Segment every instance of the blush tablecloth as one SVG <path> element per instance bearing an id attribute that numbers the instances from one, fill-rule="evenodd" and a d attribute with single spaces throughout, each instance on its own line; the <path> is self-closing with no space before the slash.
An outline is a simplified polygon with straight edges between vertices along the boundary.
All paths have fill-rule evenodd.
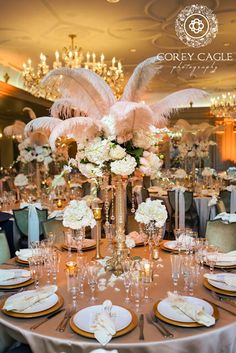
<path id="1" fill-rule="evenodd" d="M 235 316 L 221 310 L 219 319 L 213 327 L 184 328 L 166 325 L 174 334 L 174 339 L 167 340 L 163 338 L 156 328 L 149 324 L 145 321 L 144 333 L 145 337 L 145 341 L 139 341 L 139 331 L 138 327 L 131 332 L 119 338 L 113 338 L 106 348 L 108 350 L 117 349 L 119 353 L 201 353 L 236 353 L 236 327 Z M 95 340 L 82 337 L 73 332 L 68 325 L 64 333 L 59 333 L 54 329 L 65 314 L 61 313 L 44 324 L 34 331 L 30 331 L 29 327 L 41 319 L 22 319 L 12 318 L 0 313 L 0 353 L 3 353 L 5 348 L 10 344 L 12 340 L 16 340 L 29 344 L 34 353 L 87 353 L 94 349 L 102 347 Z M 165 297 L 168 290 L 172 290 L 173 288 L 171 277 L 170 254 L 160 250 L 160 255 L 163 261 L 159 262 L 158 275 L 154 284 L 152 284 L 150 292 L 153 302 Z M 125 306 L 124 303 L 124 291 L 122 281 L 116 281 L 114 288 L 110 288 L 102 292 L 97 292 L 98 296 L 98 303 L 102 303 L 104 299 L 111 299 L 114 304 Z M 64 271 L 67 258 L 67 253 L 63 251 L 63 256 L 58 281 L 59 292 L 63 295 L 65 302 L 64 306 L 67 307 L 70 301 L 66 288 L 66 280 Z M 202 278 L 200 278 L 194 292 L 194 296 L 205 298 L 212 300 L 208 290 L 203 287 L 202 282 Z M 79 309 L 89 306 L 88 300 L 90 293 L 88 286 L 86 284 L 85 289 L 85 297 L 79 300 Z M 148 256 L 143 247 L 132 249 L 132 255 Z M 143 305 L 143 313 L 149 312 L 152 308 L 153 303 Z M 95 250 L 86 253 L 88 261 L 95 254 Z M 107 244 L 103 239 L 102 252 L 105 255 Z M 183 288 L 183 284 L 180 280 L 179 289 Z M 231 309 L 228 304 L 220 303 Z M 203 272 L 208 271 L 207 267 Z M 131 306 L 126 307 L 133 309 Z"/>

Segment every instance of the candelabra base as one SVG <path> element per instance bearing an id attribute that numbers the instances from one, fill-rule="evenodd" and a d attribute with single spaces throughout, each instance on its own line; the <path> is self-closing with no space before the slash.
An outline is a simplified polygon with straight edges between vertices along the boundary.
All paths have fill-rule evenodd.
<path id="1" fill-rule="evenodd" d="M 114 250 L 113 255 L 111 259 L 107 261 L 106 266 L 106 270 L 114 272 L 115 275 L 118 276 L 122 274 L 123 272 L 123 262 L 128 256 L 129 250 L 126 248 L 125 243 L 123 244 L 117 244 Z"/>

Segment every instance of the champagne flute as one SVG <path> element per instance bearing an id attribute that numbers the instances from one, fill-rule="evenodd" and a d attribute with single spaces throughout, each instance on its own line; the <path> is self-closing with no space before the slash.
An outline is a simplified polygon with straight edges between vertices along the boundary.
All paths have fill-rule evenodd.
<path id="1" fill-rule="evenodd" d="M 98 273 L 100 268 L 98 264 L 94 261 L 92 261 L 88 264 L 87 269 L 87 275 L 88 283 L 90 287 L 91 293 L 91 297 L 89 300 L 91 303 L 95 303 L 97 299 L 95 296 L 96 284 L 97 286 L 98 278 Z"/>
<path id="2" fill-rule="evenodd" d="M 171 262 L 172 278 L 174 286 L 174 293 L 177 293 L 178 279 L 179 281 L 181 266 L 181 255 L 177 254 L 172 254 L 170 255 L 171 259 Z"/>

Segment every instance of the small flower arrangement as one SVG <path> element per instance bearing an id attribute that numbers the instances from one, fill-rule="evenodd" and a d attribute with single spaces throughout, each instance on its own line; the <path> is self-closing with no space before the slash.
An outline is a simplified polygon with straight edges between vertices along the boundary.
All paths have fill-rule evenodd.
<path id="1" fill-rule="evenodd" d="M 214 175 L 215 173 L 215 169 L 207 167 L 205 167 L 202 172 L 202 176 L 205 177 L 209 177 Z"/>
<path id="2" fill-rule="evenodd" d="M 149 198 L 144 202 L 143 202 L 139 205 L 137 210 L 135 214 L 135 220 L 146 225 L 152 222 L 154 222 L 154 223 L 157 228 L 161 228 L 165 223 L 167 218 L 167 214 L 166 207 L 163 205 L 161 200 L 152 200 Z"/>
<path id="3" fill-rule="evenodd" d="M 14 180 L 14 185 L 18 187 L 22 187 L 28 185 L 28 179 L 26 175 L 25 177 L 25 175 L 21 173 L 17 175 Z"/>
<path id="4" fill-rule="evenodd" d="M 79 200 L 72 200 L 66 208 L 65 207 L 63 218 L 63 226 L 68 227 L 75 230 L 78 230 L 88 226 L 92 228 L 96 225 L 96 222 L 92 211 L 87 205 L 86 201 L 82 200 L 78 201 Z"/>
<path id="5" fill-rule="evenodd" d="M 19 151 L 19 155 L 17 160 L 25 164 L 35 161 L 39 163 L 43 163 L 46 166 L 53 161 L 53 154 L 51 148 L 49 144 L 45 144 L 41 146 L 36 145 L 31 143 L 31 142 L 30 138 L 26 138 L 23 142 L 18 145 Z"/>
<path id="6" fill-rule="evenodd" d="M 177 169 L 174 175 L 176 179 L 184 179 L 187 175 L 186 171 L 183 169 Z"/>

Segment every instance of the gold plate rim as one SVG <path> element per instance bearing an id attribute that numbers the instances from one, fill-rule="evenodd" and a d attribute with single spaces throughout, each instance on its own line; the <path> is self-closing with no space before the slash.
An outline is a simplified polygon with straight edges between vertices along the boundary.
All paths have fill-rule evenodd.
<path id="1" fill-rule="evenodd" d="M 220 294 L 223 294 L 229 296 L 236 296 L 236 291 L 229 291 L 218 288 L 210 284 L 206 278 L 204 278 L 203 281 L 203 285 L 208 289 Z"/>
<path id="2" fill-rule="evenodd" d="M 130 324 L 123 329 L 116 332 L 116 334 L 112 337 L 114 338 L 119 337 L 128 333 L 132 331 L 138 324 L 138 320 L 137 316 L 134 312 L 129 309 L 125 308 L 127 310 L 131 313 L 132 319 Z M 74 317 L 76 314 L 72 316 L 70 320 L 70 326 L 73 331 L 78 334 L 84 337 L 95 339 L 94 334 L 80 329 L 75 325 L 74 321 Z"/>
<path id="3" fill-rule="evenodd" d="M 224 265 L 226 266 L 222 265 L 214 265 L 214 268 L 225 269 L 231 269 L 232 267 L 232 269 L 236 268 L 236 264 L 232 265 Z M 205 262 L 204 261 L 204 265 L 208 267 L 211 267 Z"/>
<path id="4" fill-rule="evenodd" d="M 170 252 L 172 252 L 177 253 L 178 251 L 178 249 L 171 249 L 165 246 L 165 243 L 169 240 L 164 240 L 166 241 L 162 241 L 160 244 L 160 248 L 165 251 Z M 186 250 L 182 250 L 180 251 L 184 251 Z"/>
<path id="5" fill-rule="evenodd" d="M 11 285 L 6 286 L 0 285 L 0 288 L 1 290 L 6 289 L 11 289 L 25 287 L 33 283 L 34 283 L 34 279 L 33 278 L 29 278 L 29 279 L 23 282 L 17 284 Z"/>
<path id="6" fill-rule="evenodd" d="M 58 302 L 54 305 L 46 310 L 34 313 L 21 313 L 10 311 L 4 310 L 3 308 L 2 312 L 8 316 L 18 318 L 32 318 L 44 316 L 52 313 L 62 307 L 64 303 L 64 300 L 61 294 L 56 293 L 58 297 Z"/>
<path id="7" fill-rule="evenodd" d="M 27 266 L 29 266 L 29 262 L 24 260 L 21 260 L 18 256 L 15 258 L 16 262 L 17 262 L 21 264 L 23 264 Z"/>
<path id="8" fill-rule="evenodd" d="M 82 252 L 92 250 L 96 248 L 96 242 L 94 245 L 87 247 L 85 247 L 80 250 L 84 251 Z M 66 244 L 62 244 L 62 248 L 68 251 L 68 246 Z M 71 251 L 76 252 L 77 252 L 77 249 L 75 247 L 71 247 Z"/>
<path id="9" fill-rule="evenodd" d="M 162 300 L 158 300 L 153 306 L 153 311 L 156 317 L 165 322 L 172 325 L 182 327 L 196 328 L 197 327 L 205 327 L 205 326 L 196 322 L 192 322 L 188 323 L 186 322 L 176 321 L 168 318 L 159 313 L 157 306 L 161 301 Z M 217 308 L 214 304 L 209 302 L 206 299 L 205 301 L 213 307 L 213 318 L 214 316 L 215 320 L 218 320 L 219 316 L 219 312 Z"/>

